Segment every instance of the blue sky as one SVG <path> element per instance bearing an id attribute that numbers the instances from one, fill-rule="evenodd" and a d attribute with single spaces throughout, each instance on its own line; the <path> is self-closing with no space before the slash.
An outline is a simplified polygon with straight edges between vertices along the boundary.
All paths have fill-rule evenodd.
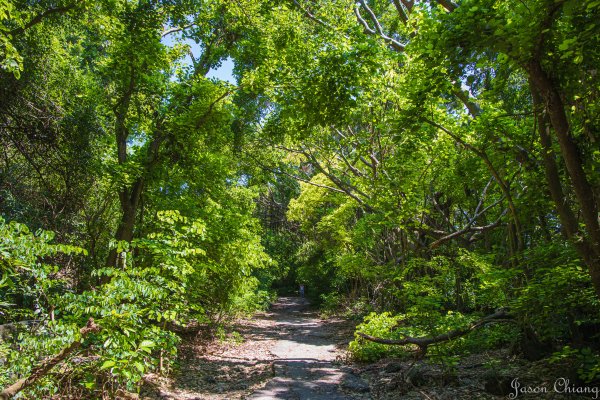
<path id="1" fill-rule="evenodd" d="M 210 70 L 207 75 L 208 78 L 216 78 L 233 84 L 237 84 L 236 79 L 233 75 L 234 62 L 231 58 L 227 58 L 222 62 L 220 67 Z M 190 39 L 181 40 L 181 35 L 175 33 L 168 35 L 161 40 L 166 46 L 173 46 L 176 42 L 181 42 L 189 45 L 194 56 L 196 58 L 200 57 L 201 51 L 200 46 Z M 191 59 L 188 55 L 183 62 L 191 63 Z"/>
<path id="2" fill-rule="evenodd" d="M 226 81 L 232 84 L 237 84 L 236 79 L 233 75 L 234 62 L 230 57 L 224 60 L 219 68 L 210 70 L 207 75 L 208 78 L 216 78 L 221 80 Z"/>

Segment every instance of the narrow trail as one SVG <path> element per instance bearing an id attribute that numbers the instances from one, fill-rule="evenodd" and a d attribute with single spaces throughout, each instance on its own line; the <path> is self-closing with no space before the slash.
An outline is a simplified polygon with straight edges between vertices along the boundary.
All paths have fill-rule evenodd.
<path id="1" fill-rule="evenodd" d="M 236 333 L 223 340 L 210 341 L 200 337 L 189 341 L 181 348 L 179 375 L 172 379 L 156 380 L 157 392 L 146 398 L 198 400 L 202 399 L 213 400 L 245 399 L 258 400 L 274 399 L 293 400 L 324 399 L 337 400 L 370 398 L 368 384 L 352 373 L 351 369 L 336 362 L 352 338 L 353 326 L 347 321 L 340 319 L 321 319 L 303 298 L 288 297 L 279 299 L 268 312 L 256 314 L 252 319 L 241 321 L 233 327 L 243 340 Z"/>
<path id="2" fill-rule="evenodd" d="M 307 399 L 325 399 L 338 400 L 354 398 L 342 392 L 340 386 L 343 382 L 349 379 L 350 375 L 334 363 L 339 351 L 336 345 L 340 342 L 336 335 L 336 321 L 323 321 L 309 311 L 307 306 L 303 299 L 293 298 L 283 298 L 273 307 L 274 325 L 278 337 L 270 351 L 274 357 L 274 367 L 275 377 L 268 382 L 264 388 L 255 392 L 248 398 L 253 400 L 274 399 L 298 400 Z"/>
<path id="3" fill-rule="evenodd" d="M 217 334 L 217 338 L 196 336 L 185 339 L 180 349 L 178 374 L 170 379 L 156 377 L 150 379 L 141 396 L 143 400 L 265 400 L 269 399 L 292 400 L 364 400 L 368 399 L 389 400 L 447 400 L 498 399 L 505 398 L 514 391 L 509 385 L 514 376 L 535 386 L 550 387 L 547 399 L 567 399 L 574 395 L 551 392 L 555 377 L 564 376 L 560 370 L 553 371 L 541 362 L 537 364 L 516 358 L 508 349 L 499 349 L 465 356 L 451 375 L 441 363 L 425 359 L 420 360 L 391 358 L 364 365 L 338 363 L 353 336 L 354 326 L 347 320 L 336 318 L 321 319 L 316 311 L 300 298 L 289 297 L 279 299 L 268 312 L 258 313 L 249 319 L 239 320 L 228 334 Z M 502 366 L 492 373 L 484 366 L 491 360 L 499 360 Z M 537 393 L 520 393 L 519 399 L 541 399 Z"/>

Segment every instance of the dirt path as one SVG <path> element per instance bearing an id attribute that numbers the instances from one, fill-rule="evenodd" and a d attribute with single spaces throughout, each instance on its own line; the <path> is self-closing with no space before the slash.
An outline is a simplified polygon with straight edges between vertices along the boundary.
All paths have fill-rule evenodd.
<path id="1" fill-rule="evenodd" d="M 519 399 L 565 399 L 573 396 L 552 392 L 553 383 L 557 378 L 567 376 L 564 371 L 548 365 L 545 361 L 531 362 L 518 358 L 507 349 L 490 350 L 466 356 L 451 370 L 433 359 L 383 359 L 372 364 L 346 365 L 337 362 L 353 336 L 353 324 L 341 319 L 322 319 L 299 298 L 281 298 L 269 312 L 256 314 L 253 318 L 238 321 L 230 332 L 217 334 L 217 338 L 198 337 L 185 339 L 180 350 L 178 374 L 170 379 L 150 376 L 142 394 L 144 400 L 232 400 L 236 399 L 259 400 L 273 399 L 294 400 L 348 399 L 411 400 L 503 399 L 513 392 L 510 383 L 515 376 L 531 387 L 548 387 L 551 393 L 542 397 L 534 393 L 519 394 Z M 493 369 L 485 365 L 495 365 Z"/>
<path id="2" fill-rule="evenodd" d="M 346 386 L 354 385 L 360 390 L 358 380 L 342 369 L 334 362 L 340 351 L 336 345 L 345 344 L 345 338 L 340 336 L 345 330 L 338 325 L 344 325 L 344 321 L 335 320 L 323 321 L 308 310 L 302 299 L 294 298 L 282 298 L 273 308 L 275 318 L 274 327 L 279 335 L 270 351 L 274 357 L 274 365 L 275 377 L 269 381 L 263 389 L 257 391 L 248 398 L 255 400 L 270 399 L 316 399 L 325 399 L 338 400 L 356 398 L 341 390 L 342 383 Z M 368 385 L 363 384 L 362 391 L 368 390 Z"/>
<path id="3" fill-rule="evenodd" d="M 210 341 L 200 338 L 188 341 L 181 349 L 180 374 L 175 379 L 158 381 L 157 393 L 149 398 L 174 399 L 209 399 L 213 400 L 236 399 L 283 399 L 287 400 L 322 399 L 340 400 L 369 398 L 369 386 L 360 378 L 336 361 L 352 336 L 352 325 L 346 321 L 338 319 L 322 320 L 301 298 L 280 298 L 268 313 L 260 313 L 250 320 L 240 321 L 234 328 L 236 333 L 221 336 L 222 340 Z"/>

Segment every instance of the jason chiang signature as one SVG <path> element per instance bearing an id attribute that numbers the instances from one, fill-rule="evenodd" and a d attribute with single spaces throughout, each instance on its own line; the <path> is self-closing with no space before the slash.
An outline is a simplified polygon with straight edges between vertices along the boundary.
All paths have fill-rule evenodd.
<path id="1" fill-rule="evenodd" d="M 531 386 L 523 385 L 520 383 L 518 378 L 514 378 L 511 382 L 511 387 L 513 391 L 507 396 L 511 399 L 516 399 L 521 394 L 542 394 L 552 392 L 566 394 L 577 394 L 579 395 L 590 394 L 592 399 L 598 399 L 600 392 L 600 387 L 594 386 L 578 386 L 571 384 L 569 379 L 565 378 L 557 378 L 551 388 L 544 386 Z"/>

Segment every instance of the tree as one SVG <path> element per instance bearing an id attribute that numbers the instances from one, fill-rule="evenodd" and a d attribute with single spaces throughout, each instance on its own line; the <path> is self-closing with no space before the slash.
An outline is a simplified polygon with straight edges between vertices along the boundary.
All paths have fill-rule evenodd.
<path id="1" fill-rule="evenodd" d="M 302 25 L 307 33 L 299 33 L 301 28 L 296 28 L 297 35 L 315 32 L 342 52 L 345 46 L 359 48 L 359 43 L 369 43 L 370 56 L 362 56 L 362 65 L 372 62 L 381 70 L 361 75 L 375 82 L 382 71 L 401 73 L 411 83 L 402 87 L 408 103 L 401 112 L 406 122 L 432 125 L 480 158 L 487 168 L 504 196 L 511 219 L 512 254 L 517 254 L 524 246 L 524 230 L 515 197 L 515 177 L 522 177 L 518 169 L 504 174 L 488 153 L 501 154 L 507 150 L 513 152 L 519 168 L 532 161 L 532 154 L 536 149 L 528 148 L 507 129 L 490 152 L 484 149 L 497 134 L 491 123 L 503 109 L 519 124 L 519 119 L 535 112 L 544 114 L 555 135 L 570 184 L 561 189 L 556 184 L 560 180 L 553 168 L 545 169 L 552 186 L 552 198 L 561 220 L 563 229 L 588 267 L 597 292 L 600 296 L 598 272 L 598 226 L 597 184 L 590 174 L 595 162 L 589 149 L 595 135 L 574 132 L 593 132 L 593 120 L 584 118 L 595 105 L 583 106 L 581 99 L 592 99 L 587 87 L 596 87 L 592 82 L 596 74 L 587 74 L 589 82 L 585 86 L 573 79 L 575 66 L 593 66 L 597 44 L 590 34 L 597 29 L 593 16 L 598 12 L 596 3 L 586 2 L 583 7 L 576 7 L 574 2 L 535 1 L 513 7 L 488 1 L 448 2 L 374 2 L 360 1 L 354 9 L 354 28 L 347 8 L 343 6 L 297 2 L 288 14 L 304 17 L 312 26 Z M 519 107 L 524 111 L 514 114 L 500 91 L 515 88 L 496 84 L 503 81 L 502 73 L 509 70 L 526 78 L 516 86 L 529 89 L 538 100 L 535 108 L 532 97 L 522 99 Z M 581 216 L 585 231 L 580 231 L 560 192 L 564 190 L 567 198 L 574 197 L 581 208 Z M 352 58 L 345 58 L 335 62 L 336 67 L 323 70 L 320 75 L 335 83 L 337 70 Z M 438 104 L 440 99 L 447 104 L 436 118 L 424 117 L 428 106 Z M 283 50 L 279 59 L 289 63 L 291 53 L 301 54 L 309 48 L 304 44 L 289 50 Z M 335 124 L 340 118 L 331 114 L 316 122 Z M 319 115 L 311 110 L 328 110 L 323 102 L 311 107 L 310 115 Z M 319 100 L 320 96 L 312 93 L 300 98 L 305 105 L 305 99 Z M 320 83 L 306 78 L 295 79 L 301 82 L 311 82 L 311 87 L 318 87 Z M 465 132 L 455 133 L 455 124 L 468 126 Z M 352 104 L 353 96 L 338 96 L 336 101 L 345 98 L 347 104 Z M 400 68 L 384 61 L 391 58 L 397 59 Z M 354 86 L 346 81 L 338 85 L 345 90 Z M 323 54 L 334 52 L 324 47 L 315 47 Z M 395 55 L 380 53 L 382 45 Z M 373 39 L 361 37 L 356 26 Z M 472 136 L 483 140 L 481 145 L 472 142 Z M 344 106 L 336 105 L 333 110 L 343 110 Z M 468 232 L 469 228 L 459 229 L 454 232 Z M 571 107 L 564 99 L 572 99 Z M 551 144 L 544 139 L 546 149 Z M 495 94 L 495 103 L 489 103 Z M 574 114 L 570 121 L 567 114 Z"/>

